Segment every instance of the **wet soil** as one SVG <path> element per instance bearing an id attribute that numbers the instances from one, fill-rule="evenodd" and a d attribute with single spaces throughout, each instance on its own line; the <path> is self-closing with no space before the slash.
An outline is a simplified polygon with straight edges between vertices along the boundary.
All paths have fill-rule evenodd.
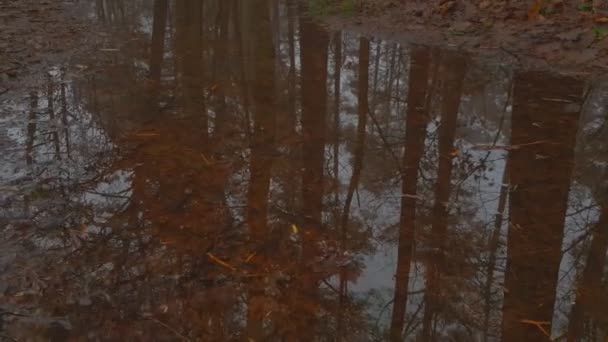
<path id="1" fill-rule="evenodd" d="M 345 14 L 343 6 L 332 9 L 339 14 L 328 17 L 325 22 L 335 29 L 344 28 L 405 43 L 453 49 L 492 59 L 503 59 L 526 69 L 551 69 L 558 72 L 579 73 L 596 73 L 605 74 L 608 68 L 608 9 L 603 1 L 544 1 L 540 7 L 532 7 L 533 1 L 478 0 L 446 0 L 414 1 L 372 0 L 361 2 Z"/>
<path id="2" fill-rule="evenodd" d="M 48 65 L 71 58 L 75 58 L 79 52 L 86 50 L 87 40 L 92 37 L 84 34 L 91 27 L 82 23 L 84 18 L 80 18 L 72 10 L 76 3 L 72 1 L 48 1 L 18 0 L 5 0 L 0 3 L 0 94 L 5 93 L 27 80 L 32 81 L 28 76 L 32 76 L 37 71 L 48 69 Z"/>

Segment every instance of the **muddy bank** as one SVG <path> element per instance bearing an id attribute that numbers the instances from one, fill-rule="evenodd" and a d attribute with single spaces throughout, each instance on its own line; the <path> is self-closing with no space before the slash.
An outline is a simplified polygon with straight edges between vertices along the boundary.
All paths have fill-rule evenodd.
<path id="1" fill-rule="evenodd" d="M 530 9 L 530 2 L 466 0 L 451 1 L 439 0 L 420 2 L 384 0 L 366 1 L 354 10 L 344 11 L 344 5 L 326 11 L 325 22 L 334 29 L 345 29 L 405 43 L 456 49 L 483 57 L 503 60 L 527 69 L 547 69 L 574 74 L 604 73 L 608 69 L 608 22 L 606 4 L 601 5 L 583 4 L 577 1 L 553 1 L 542 7 Z"/>
<path id="2" fill-rule="evenodd" d="M 74 2 L 51 1 L 13 0 L 0 2 L 0 96 L 32 80 L 28 76 L 38 71 L 47 69 L 51 65 L 77 55 L 82 50 L 86 41 L 84 33 L 87 27 L 73 9 L 77 6 Z M 70 56 L 64 56 L 69 51 Z"/>

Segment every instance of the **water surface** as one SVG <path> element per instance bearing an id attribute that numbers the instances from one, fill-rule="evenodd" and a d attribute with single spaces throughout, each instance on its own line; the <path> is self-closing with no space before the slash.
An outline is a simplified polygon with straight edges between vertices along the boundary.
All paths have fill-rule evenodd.
<path id="1" fill-rule="evenodd" d="M 84 12 L 99 29 L 100 46 L 82 61 L 67 60 L 39 76 L 42 84 L 0 101 L 0 334 L 18 340 L 233 341 L 548 341 L 552 338 L 571 341 L 604 341 L 608 335 L 608 294 L 606 258 L 608 243 L 608 171 L 608 85 L 563 75 L 515 69 L 508 65 L 476 60 L 453 51 L 407 46 L 347 32 L 328 32 L 291 0 L 153 0 L 125 1 L 84 1 Z"/>

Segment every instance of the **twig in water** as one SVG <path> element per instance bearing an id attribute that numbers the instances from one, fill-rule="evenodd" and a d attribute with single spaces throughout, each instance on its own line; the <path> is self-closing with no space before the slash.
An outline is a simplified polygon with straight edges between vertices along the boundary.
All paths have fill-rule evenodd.
<path id="1" fill-rule="evenodd" d="M 0 334 L 0 338 L 6 339 L 6 340 L 14 342 L 18 342 L 18 340 L 8 335 L 4 334 Z"/>
<path id="2" fill-rule="evenodd" d="M 528 324 L 536 326 L 543 334 L 550 338 L 550 334 L 549 333 L 544 327 L 550 325 L 550 322 L 541 321 L 537 321 L 531 320 L 523 319 L 519 321 L 524 324 Z"/>
<path id="3" fill-rule="evenodd" d="M 157 319 L 151 317 L 145 318 L 158 324 L 166 329 L 170 331 L 184 341 L 190 341 L 192 340 L 183 335 L 176 330 L 171 327 L 163 322 Z"/>
<path id="4" fill-rule="evenodd" d="M 229 269 L 234 272 L 238 271 L 237 270 L 235 267 L 222 260 L 218 258 L 212 254 L 211 253 L 207 253 L 207 255 L 211 261 L 212 261 L 218 264 L 219 265 Z"/>
<path id="5" fill-rule="evenodd" d="M 507 151 L 516 150 L 523 147 L 543 144 L 547 143 L 551 143 L 549 141 L 545 140 L 540 140 L 542 141 L 538 141 L 527 143 L 516 145 L 508 145 L 510 146 L 502 145 L 476 145 L 471 148 L 473 150 L 480 150 L 484 151 L 497 150 L 505 150 Z"/>

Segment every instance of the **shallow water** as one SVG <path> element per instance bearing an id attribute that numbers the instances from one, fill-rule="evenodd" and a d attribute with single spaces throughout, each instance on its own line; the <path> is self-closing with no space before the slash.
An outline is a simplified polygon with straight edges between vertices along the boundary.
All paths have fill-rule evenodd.
<path id="1" fill-rule="evenodd" d="M 38 76 L 41 85 L 2 98 L 0 120 L 0 334 L 19 340 L 366 341 L 546 341 L 551 337 L 572 341 L 604 341 L 608 335 L 608 286 L 606 282 L 606 254 L 608 246 L 608 134 L 607 125 L 608 85 L 562 75 L 513 69 L 508 65 L 476 60 L 456 52 L 404 45 L 349 33 L 326 31 L 289 0 L 158 0 L 118 1 L 84 1 L 83 11 L 99 29 L 99 47 L 83 60 L 68 59 Z"/>

